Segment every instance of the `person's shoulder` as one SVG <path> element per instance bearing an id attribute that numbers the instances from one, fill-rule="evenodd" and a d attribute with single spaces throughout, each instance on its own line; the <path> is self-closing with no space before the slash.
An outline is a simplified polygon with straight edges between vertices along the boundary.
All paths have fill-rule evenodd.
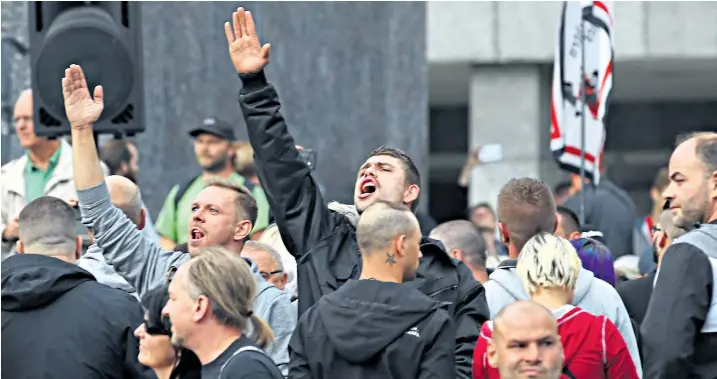
<path id="1" fill-rule="evenodd" d="M 628 280 L 618 284 L 616 287 L 618 293 L 621 297 L 631 293 L 635 291 L 638 291 L 644 287 L 652 287 L 654 280 L 654 274 L 648 274 L 647 276 L 641 277 L 636 279 Z"/>
<path id="2" fill-rule="evenodd" d="M 96 302 L 98 311 L 119 310 L 134 310 L 133 308 L 142 309 L 136 298 L 124 290 L 114 288 L 96 281 L 89 281 L 84 284 L 82 290 L 87 297 L 91 298 Z"/>
<path id="3" fill-rule="evenodd" d="M 247 350 L 236 355 L 227 365 L 224 369 L 224 373 L 222 377 L 228 379 L 248 379 L 252 378 L 265 379 L 284 379 L 269 356 L 262 352 L 253 350 Z"/>

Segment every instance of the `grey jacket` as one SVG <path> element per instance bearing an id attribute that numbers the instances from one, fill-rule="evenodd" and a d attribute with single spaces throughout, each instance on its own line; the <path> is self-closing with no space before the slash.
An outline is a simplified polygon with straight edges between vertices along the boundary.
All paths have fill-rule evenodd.
<path id="1" fill-rule="evenodd" d="M 93 243 L 88 249 L 86 253 L 77 261 L 77 265 L 84 269 L 93 275 L 98 282 L 107 286 L 125 291 L 139 300 L 139 297 L 134 287 L 130 284 L 120 275 L 115 271 L 114 267 L 108 264 L 105 260 L 102 249 Z"/>
<path id="2" fill-rule="evenodd" d="M 596 278 L 593 273 L 585 269 L 581 269 L 578 278 L 572 305 L 579 307 L 586 311 L 595 315 L 604 315 L 616 325 L 624 339 L 640 377 L 642 377 L 642 369 L 637 342 L 636 335 L 626 309 L 617 291 L 608 283 Z M 486 298 L 491 314 L 491 320 L 504 307 L 518 300 L 530 300 L 521 279 L 515 274 L 515 268 L 508 268 L 504 269 L 498 268 L 489 276 L 489 281 L 483 284 L 486 292 Z"/>
<path id="3" fill-rule="evenodd" d="M 101 247 L 104 258 L 137 292 L 140 297 L 149 290 L 165 282 L 171 268 L 175 269 L 190 259 L 190 255 L 180 252 L 169 252 L 162 249 L 155 243 L 146 238 L 142 234 L 123 212 L 113 206 L 110 200 L 106 184 L 104 182 L 94 187 L 77 191 L 83 223 L 93 230 L 96 242 Z M 253 262 L 249 261 L 258 284 L 258 290 L 254 302 L 254 312 L 270 325 L 276 336 L 274 342 L 266 348 L 266 352 L 274 361 L 284 374 L 288 374 L 288 343 L 297 321 L 291 305 L 289 296 L 268 283 L 262 278 Z M 247 334 L 252 337 L 252 331 L 248 329 Z"/>

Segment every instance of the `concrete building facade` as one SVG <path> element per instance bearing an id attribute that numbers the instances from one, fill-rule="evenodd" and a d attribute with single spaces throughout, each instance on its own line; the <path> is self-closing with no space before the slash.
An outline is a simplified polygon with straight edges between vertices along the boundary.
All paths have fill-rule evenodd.
<path id="1" fill-rule="evenodd" d="M 457 2 L 429 1 L 427 5 L 427 56 L 429 64 L 429 100 L 431 112 L 431 135 L 440 138 L 464 138 L 464 143 L 431 140 L 431 176 L 435 189 L 453 187 L 469 147 L 495 143 L 503 144 L 504 158 L 502 162 L 479 167 L 473 172 L 469 203 L 487 201 L 494 204 L 499 188 L 512 177 L 529 176 L 542 178 L 552 184 L 566 177 L 555 164 L 549 150 L 549 110 L 550 89 L 561 2 Z M 667 163 L 676 134 L 692 130 L 717 130 L 717 2 L 659 2 L 637 1 L 633 2 L 614 2 L 616 59 L 612 102 L 607 122 L 606 161 L 608 165 L 608 176 L 630 192 L 642 212 L 650 206 L 646 192 L 657 169 Z M 447 207 L 434 188 L 431 208 L 439 212 Z"/>

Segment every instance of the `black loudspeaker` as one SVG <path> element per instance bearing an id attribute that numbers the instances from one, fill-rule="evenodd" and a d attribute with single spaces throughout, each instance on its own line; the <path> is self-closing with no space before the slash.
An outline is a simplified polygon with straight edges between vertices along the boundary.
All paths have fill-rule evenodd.
<path id="1" fill-rule="evenodd" d="M 91 95 L 95 86 L 101 84 L 104 89 L 104 109 L 93 130 L 99 134 L 132 135 L 144 131 L 144 84 L 142 59 L 141 2 L 137 1 L 107 2 L 103 1 L 54 2 L 30 1 L 28 5 L 31 76 L 34 107 L 34 128 L 37 136 L 54 137 L 70 134 L 70 127 L 65 114 L 61 83 L 65 69 L 71 64 L 78 64 L 83 68 Z"/>

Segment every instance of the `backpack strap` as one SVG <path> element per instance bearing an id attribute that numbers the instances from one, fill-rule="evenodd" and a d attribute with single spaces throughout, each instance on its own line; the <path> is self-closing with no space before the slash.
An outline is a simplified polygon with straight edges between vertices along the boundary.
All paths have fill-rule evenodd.
<path id="1" fill-rule="evenodd" d="M 570 379 L 577 379 L 572 373 L 569 369 L 567 365 L 563 367 L 562 374 L 567 376 Z"/>
<path id="2" fill-rule="evenodd" d="M 194 182 L 196 180 L 200 177 L 196 176 L 184 182 L 179 184 L 179 187 L 177 192 L 174 197 L 175 215 L 177 214 L 177 210 L 179 203 L 186 192 L 191 186 Z"/>
<path id="3" fill-rule="evenodd" d="M 221 379 L 224 370 L 235 357 L 240 354 L 247 351 L 253 351 L 261 354 L 266 355 L 264 351 L 254 346 L 244 346 L 233 353 L 228 360 L 224 363 L 220 369 L 219 375 L 219 379 Z"/>

